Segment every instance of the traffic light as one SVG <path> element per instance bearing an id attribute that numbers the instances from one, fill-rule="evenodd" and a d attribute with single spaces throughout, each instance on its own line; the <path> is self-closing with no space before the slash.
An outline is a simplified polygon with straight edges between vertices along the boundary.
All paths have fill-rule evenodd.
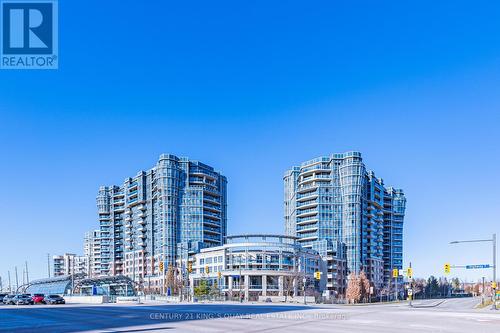
<path id="1" fill-rule="evenodd" d="M 413 272 L 412 268 L 410 267 L 408 267 L 407 270 L 407 276 L 410 280 L 412 278 Z"/>
<path id="2" fill-rule="evenodd" d="M 444 266 L 444 270 L 445 274 L 449 274 L 451 270 L 451 267 L 449 263 L 445 263 Z"/>
<path id="3" fill-rule="evenodd" d="M 393 278 L 398 278 L 399 274 L 399 270 L 396 268 L 392 270 L 392 274 Z"/>
<path id="4" fill-rule="evenodd" d="M 164 263 L 161 261 L 160 260 L 159 267 L 160 272 L 163 272 L 164 270 Z"/>
<path id="5" fill-rule="evenodd" d="M 314 274 L 314 278 L 317 280 L 320 280 L 321 278 L 321 273 L 320 271 L 316 271 Z"/>
<path id="6" fill-rule="evenodd" d="M 192 267 L 192 262 L 188 262 L 187 269 L 188 273 L 192 273 L 193 268 Z"/>
<path id="7" fill-rule="evenodd" d="M 218 275 L 219 280 L 222 276 L 222 274 L 219 270 Z"/>
<path id="8" fill-rule="evenodd" d="M 205 273 L 208 274 L 209 272 L 209 266 L 207 266 L 209 265 L 205 266 Z"/>

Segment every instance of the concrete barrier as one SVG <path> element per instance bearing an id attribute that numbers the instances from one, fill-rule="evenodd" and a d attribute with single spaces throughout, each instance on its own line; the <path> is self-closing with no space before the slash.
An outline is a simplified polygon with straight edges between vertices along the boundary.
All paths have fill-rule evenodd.
<path id="1" fill-rule="evenodd" d="M 94 304 L 101 304 L 106 303 L 109 301 L 108 296 L 83 296 L 76 295 L 72 296 L 64 296 L 66 303 L 75 303 Z"/>
<path id="2" fill-rule="evenodd" d="M 119 304 L 124 304 L 122 303 L 129 304 L 140 304 L 140 300 L 139 297 L 117 297 L 116 299 L 116 303 Z"/>
<path id="3" fill-rule="evenodd" d="M 285 296 L 259 296 L 258 301 L 261 302 L 269 302 L 276 303 L 285 302 Z M 304 297 L 302 296 L 292 297 L 288 296 L 286 299 L 287 304 L 288 303 L 303 303 L 304 301 Z M 309 303 L 315 303 L 315 297 L 313 296 L 306 296 L 306 302 Z"/>

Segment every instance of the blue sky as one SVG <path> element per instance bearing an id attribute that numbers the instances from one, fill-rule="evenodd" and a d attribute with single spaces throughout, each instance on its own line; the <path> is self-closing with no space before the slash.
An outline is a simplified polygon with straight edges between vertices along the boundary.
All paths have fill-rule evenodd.
<path id="1" fill-rule="evenodd" d="M 46 276 L 46 253 L 82 252 L 83 232 L 97 227 L 95 200 L 98 185 L 119 183 L 126 177 L 153 166 L 160 154 L 165 152 L 200 160 L 222 171 L 229 179 L 229 232 L 283 232 L 282 175 L 287 168 L 313 157 L 351 150 L 362 151 L 366 165 L 389 184 L 405 189 L 408 200 L 405 234 L 405 263 L 412 262 L 416 276 L 441 275 L 444 264 L 488 263 L 492 254 L 488 245 L 447 245 L 452 239 L 482 238 L 500 230 L 499 216 L 500 106 L 500 23 L 497 18 L 500 5 L 494 2 L 422 1 L 413 3 L 317 1 L 313 4 L 297 1 L 208 2 L 192 1 L 167 5 L 164 1 L 89 1 L 60 3 L 60 68 L 56 71 L 0 71 L 0 172 L 2 176 L 1 207 L 0 276 L 6 281 L 8 271 L 21 270 L 27 259 L 32 278 Z M 470 280 L 491 274 L 487 271 L 462 271 L 451 274 Z"/>

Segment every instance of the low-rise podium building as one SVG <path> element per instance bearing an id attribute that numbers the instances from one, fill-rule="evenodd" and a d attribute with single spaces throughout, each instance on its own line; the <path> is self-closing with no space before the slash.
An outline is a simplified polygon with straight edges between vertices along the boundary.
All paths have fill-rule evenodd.
<path id="1" fill-rule="evenodd" d="M 326 273 L 326 266 L 316 251 L 301 247 L 297 241 L 297 237 L 278 235 L 256 234 L 227 236 L 225 245 L 203 249 L 190 257 L 192 270 L 189 277 L 192 294 L 201 283 L 205 283 L 211 291 L 215 291 L 227 299 L 242 299 L 249 301 L 276 297 L 281 298 L 288 297 L 292 298 L 304 295 L 304 282 L 307 296 L 319 296 L 326 287 Z M 321 279 L 314 278 L 316 272 L 320 272 Z"/>

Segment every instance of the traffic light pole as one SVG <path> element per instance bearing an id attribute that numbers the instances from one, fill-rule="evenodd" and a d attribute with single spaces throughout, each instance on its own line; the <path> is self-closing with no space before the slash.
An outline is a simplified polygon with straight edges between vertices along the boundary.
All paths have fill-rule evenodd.
<path id="1" fill-rule="evenodd" d="M 497 310 L 496 303 L 496 291 L 498 287 L 497 288 L 496 271 L 496 234 L 493 234 L 491 239 L 470 240 L 460 241 L 453 241 L 449 243 L 451 244 L 466 243 L 487 242 L 492 242 L 493 254 L 493 259 L 492 268 L 493 272 L 492 291 L 492 299 L 493 303 L 492 306 L 492 310 Z"/>
<path id="2" fill-rule="evenodd" d="M 398 299 L 398 278 L 399 274 L 398 272 L 398 276 L 395 277 L 395 300 L 397 303 Z"/>
<path id="3" fill-rule="evenodd" d="M 409 306 L 412 307 L 413 291 L 413 276 L 412 276 L 410 277 L 409 278 L 410 286 L 410 290 L 412 291 L 410 296 L 409 297 Z M 409 264 L 410 272 L 412 272 L 411 267 L 412 269 L 411 263 L 410 261 Z"/>
<path id="4" fill-rule="evenodd" d="M 497 310 L 496 303 L 496 291 L 498 287 L 497 288 L 496 271 L 496 234 L 493 234 L 492 240 L 493 246 L 493 276 L 494 288 L 492 288 L 492 292 L 493 296 L 492 295 L 493 301 L 492 309 L 494 310 Z"/>

